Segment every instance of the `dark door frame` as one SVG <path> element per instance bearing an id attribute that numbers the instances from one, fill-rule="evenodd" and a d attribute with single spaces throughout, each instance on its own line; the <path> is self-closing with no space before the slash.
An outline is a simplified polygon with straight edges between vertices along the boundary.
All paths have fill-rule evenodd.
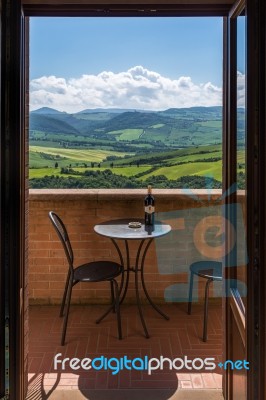
<path id="1" fill-rule="evenodd" d="M 266 6 L 264 0 L 246 0 L 247 27 L 247 141 L 247 157 L 249 164 L 247 171 L 248 192 L 247 201 L 247 208 L 249 212 L 247 224 L 247 239 L 249 263 L 247 274 L 247 280 L 249 284 L 249 294 L 247 300 L 247 356 L 251 364 L 251 372 L 248 376 L 248 399 L 266 399 L 266 387 L 265 383 L 266 369 L 265 351 L 266 347 L 266 273 L 266 167 L 265 159 L 266 151 L 266 44 L 266 29 L 265 25 L 266 15 Z"/>
<path id="2" fill-rule="evenodd" d="M 26 141 L 24 125 L 25 118 L 24 107 L 25 90 L 24 67 L 24 16 L 20 1 L 7 0 L 2 2 L 1 15 L 1 136 L 0 160 L 1 198 L 1 225 L 0 229 L 1 233 L 0 253 L 1 257 L 1 290 L 1 301 L 2 305 L 1 316 L 1 336 L 3 335 L 3 323 L 5 337 L 1 337 L 1 354 L 8 356 L 5 361 L 1 360 L 1 375 L 1 382 L 4 376 L 5 388 L 1 387 L 1 397 L 5 393 L 8 399 L 21 399 L 25 390 L 23 377 L 24 365 L 24 339 L 23 292 L 25 276 L 25 231 L 26 227 L 25 220 L 26 189 L 25 184 L 25 157 Z"/>
<path id="3" fill-rule="evenodd" d="M 139 11 L 139 5 L 97 5 L 97 9 L 93 6 L 79 4 L 75 5 L 53 5 L 39 4 L 22 6 L 19 0 L 2 0 L 1 21 L 1 146 L 0 150 L 1 208 L 0 252 L 1 262 L 0 287 L 1 292 L 0 325 L 0 339 L 3 340 L 3 318 L 8 324 L 9 372 L 10 400 L 23 400 L 25 391 L 23 375 L 24 367 L 24 318 L 21 314 L 24 284 L 26 248 L 25 214 L 26 210 L 25 163 L 26 145 L 25 124 L 25 31 L 24 16 L 62 15 L 67 16 L 132 16 L 136 15 L 181 16 L 228 16 L 230 4 L 210 5 L 154 5 L 157 12 L 151 11 L 151 5 L 140 6 L 145 11 Z M 266 13 L 264 0 L 246 0 L 247 18 L 247 121 L 248 141 L 247 145 L 249 165 L 247 175 L 249 195 L 247 199 L 248 209 L 248 235 L 247 240 L 249 260 L 248 274 L 247 331 L 247 356 L 253 372 L 248 375 L 248 399 L 263 400 L 266 396 L 266 387 L 264 380 L 266 369 L 265 361 L 266 329 L 265 325 L 266 279 L 265 264 L 266 266 L 266 215 L 265 211 L 266 187 L 265 161 L 266 145 L 265 129 L 266 125 L 265 101 L 266 91 L 266 67 L 265 63 L 266 33 L 265 25 Z M 0 381 L 4 378 L 3 363 L 3 344 L 1 340 L 0 361 Z M 4 387 L 0 385 L 0 396 Z M 2 304 L 6 304 L 5 310 Z"/>

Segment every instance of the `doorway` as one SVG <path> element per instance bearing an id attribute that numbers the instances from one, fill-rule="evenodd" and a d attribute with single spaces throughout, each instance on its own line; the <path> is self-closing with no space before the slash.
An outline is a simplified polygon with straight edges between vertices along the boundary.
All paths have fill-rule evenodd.
<path id="1" fill-rule="evenodd" d="M 26 224 L 21 224 L 21 229 L 18 235 L 18 229 L 16 225 L 19 215 L 21 216 L 20 221 L 23 221 L 24 215 L 23 209 L 24 208 L 20 209 L 22 203 L 13 203 L 9 204 L 5 203 L 3 205 L 3 209 L 7 214 L 4 215 L 11 215 L 9 211 L 12 207 L 18 211 L 13 216 L 10 220 L 6 220 L 6 218 L 2 218 L 2 221 L 5 221 L 4 226 L 6 230 L 8 226 L 13 227 L 14 231 L 13 230 L 13 235 L 17 234 L 17 238 L 12 235 L 12 230 L 7 231 L 9 232 L 8 238 L 6 235 L 7 244 L 11 242 L 10 240 L 12 239 L 12 243 L 14 243 L 14 238 L 18 239 L 16 243 L 21 243 L 21 248 L 22 254 L 24 254 L 23 250 L 23 246 L 22 241 L 23 243 L 21 232 L 24 232 L 23 226 Z M 12 333 L 14 328 L 15 327 L 20 329 L 16 329 L 17 332 L 21 332 L 21 338 L 22 336 L 22 331 L 21 331 L 22 327 L 21 323 L 13 316 L 19 315 L 21 308 L 17 305 L 21 304 L 21 294 L 20 290 L 18 290 L 13 298 L 9 303 L 11 306 L 11 318 L 12 322 L 11 323 Z M 10 159 L 8 160 L 5 157 L 5 161 L 8 161 L 6 164 L 9 168 L 8 170 L 12 177 L 15 178 L 13 182 L 17 182 L 16 183 L 20 189 L 21 187 L 21 171 L 14 172 L 14 169 Z M 20 347 L 22 342 L 17 340 L 14 332 L 14 337 L 11 336 L 11 344 L 10 349 L 11 361 L 13 356 L 16 360 L 16 358 L 14 350 Z M 21 105 L 20 101 L 20 97 L 19 93 L 15 90 L 11 90 L 10 93 L 10 98 L 11 104 L 15 104 L 18 110 Z M 17 377 L 20 375 L 13 370 L 11 374 L 10 373 L 11 382 L 13 378 L 14 387 L 10 390 L 19 390 L 20 385 L 16 384 L 18 383 Z M 24 287 L 24 285 L 21 285 L 21 279 L 23 279 L 20 275 L 19 279 L 14 277 L 18 275 L 12 275 L 12 271 L 16 271 L 11 269 L 11 277 L 14 278 L 13 281 L 14 287 L 19 288 Z M 16 264 L 15 260 L 11 258 L 9 252 L 9 265 L 21 265 L 21 259 L 17 256 L 18 264 Z M 19 76 L 15 75 L 16 79 L 12 82 L 11 87 L 17 83 L 21 83 L 25 76 Z M 11 51 L 13 57 L 13 61 L 20 59 L 20 52 L 16 50 Z M 20 118 L 21 114 L 19 113 L 14 123 L 13 127 L 21 126 L 21 120 Z M 253 249 L 256 247 L 253 241 L 250 241 L 248 246 L 251 246 L 251 250 L 249 254 L 253 255 Z M 18 149 L 20 149 L 20 142 L 21 138 L 16 138 L 13 140 L 17 140 Z M 253 350 L 256 350 L 256 340 L 253 341 L 250 339 L 253 344 Z M 17 194 L 17 199 L 21 199 L 21 191 L 19 190 Z M 5 274 L 5 279 L 10 280 L 10 276 L 7 274 Z M 256 352 L 252 351 L 252 353 L 248 352 L 252 358 Z M 250 204 L 253 208 L 254 202 L 253 197 Z M 251 216 L 249 220 L 250 224 L 253 220 L 254 216 Z M 16 11 L 17 12 L 16 16 L 20 15 L 19 7 Z M 5 181 L 6 186 L 4 187 L 9 187 L 9 182 Z M 18 50 L 20 47 L 20 40 L 18 40 Z M 15 37 L 18 39 L 21 38 L 19 34 Z M 21 20 L 19 17 L 19 26 L 21 26 Z M 6 118 L 11 120 L 10 116 L 8 116 L 8 113 Z M 252 111 L 254 106 L 251 103 L 251 109 Z M 253 118 L 250 118 L 247 123 L 251 124 L 250 120 Z M 250 237 L 248 231 L 248 239 L 252 239 Z M 7 258 L 5 258 L 5 266 L 7 261 Z M 254 375 L 251 379 L 251 381 L 254 380 Z M 260 330 L 260 325 L 256 325 Z M 257 199 L 260 205 L 262 203 Z M 4 230 L 5 235 L 8 232 Z M 23 366 L 19 363 L 20 368 Z M 250 116 L 252 117 L 253 115 L 251 112 Z M 15 397 L 19 399 L 19 396 Z M 260 123 L 263 124 L 263 121 Z M 253 314 L 250 316 L 253 317 Z M 251 91 L 250 93 L 252 93 L 252 89 Z M 23 197 L 23 201 L 25 200 Z M 18 254 L 18 252 L 14 254 Z M 22 259 L 24 260 L 24 256 Z M 250 387 L 252 388 L 252 384 Z M 11 161 L 14 162 L 14 160 Z M 260 388 L 261 391 L 261 385 Z M 25 244 L 25 239 L 24 242 Z M 261 251 L 262 253 L 262 248 Z M 23 271 L 23 266 L 22 269 Z M 12 391 L 11 394 L 12 396 Z M 255 345 L 255 349 L 254 348 Z"/>

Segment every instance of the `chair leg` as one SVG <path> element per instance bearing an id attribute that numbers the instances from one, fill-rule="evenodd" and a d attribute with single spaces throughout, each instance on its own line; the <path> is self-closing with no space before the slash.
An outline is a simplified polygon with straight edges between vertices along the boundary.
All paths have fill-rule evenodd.
<path id="1" fill-rule="evenodd" d="M 103 315 L 96 320 L 96 324 L 99 324 L 112 310 L 114 314 L 116 310 L 116 299 L 114 289 L 114 284 L 112 280 L 110 280 L 111 290 L 111 304 L 110 306 Z"/>
<path id="2" fill-rule="evenodd" d="M 118 331 L 118 337 L 120 341 L 122 338 L 121 318 L 120 313 L 120 305 L 119 290 L 118 285 L 116 281 L 117 280 L 113 280 L 115 296 L 115 305 L 117 317 Z"/>
<path id="3" fill-rule="evenodd" d="M 66 298 L 69 285 L 70 275 L 70 270 L 69 268 L 68 273 L 65 286 L 63 297 L 61 305 L 60 312 L 59 316 L 62 317 L 64 313 L 64 310 Z"/>
<path id="4" fill-rule="evenodd" d="M 112 280 L 110 281 L 111 289 L 111 303 L 113 306 L 113 313 L 115 313 L 115 303 L 114 288 L 114 284 Z"/>
<path id="5" fill-rule="evenodd" d="M 206 342 L 207 340 L 207 332 L 208 314 L 208 306 L 209 290 L 209 286 L 212 281 L 213 281 L 212 279 L 208 279 L 206 283 L 205 290 L 205 295 L 204 312 L 204 319 L 203 336 L 203 341 Z"/>
<path id="6" fill-rule="evenodd" d="M 190 316 L 191 313 L 192 305 L 192 301 L 193 287 L 194 275 L 191 271 L 190 276 L 189 292 L 188 305 L 188 311 L 187 311 Z"/>
<path id="7" fill-rule="evenodd" d="M 69 313 L 70 303 L 71 301 L 72 287 L 73 289 L 72 278 L 71 281 L 69 279 L 69 283 L 67 297 L 66 311 L 64 319 L 62 335 L 61 340 L 61 345 L 63 346 L 65 343 L 65 339 L 67 327 Z"/>

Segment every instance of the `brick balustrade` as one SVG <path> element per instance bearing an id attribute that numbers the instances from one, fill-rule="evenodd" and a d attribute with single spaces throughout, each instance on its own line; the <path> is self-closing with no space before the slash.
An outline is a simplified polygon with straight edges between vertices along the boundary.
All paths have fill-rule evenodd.
<path id="1" fill-rule="evenodd" d="M 93 189 L 91 190 L 30 190 L 29 199 L 29 298 L 30 304 L 58 304 L 62 297 L 67 271 L 67 264 L 62 247 L 48 217 L 48 213 L 51 209 L 60 215 L 67 226 L 75 255 L 75 266 L 89 261 L 102 259 L 113 260 L 118 260 L 117 252 L 109 239 L 98 236 L 93 229 L 95 224 L 111 219 L 126 218 L 138 219 L 143 217 L 143 201 L 146 190 L 125 190 Z M 172 273 L 162 273 L 161 266 L 158 270 L 158 246 L 153 243 L 147 255 L 145 266 L 145 280 L 151 296 L 158 302 L 163 302 L 165 289 L 171 285 L 178 284 L 187 284 L 189 263 L 196 260 L 191 259 L 193 240 L 188 240 L 186 228 L 182 233 L 181 240 L 175 244 L 175 253 L 178 257 L 173 262 L 175 267 Z M 198 190 L 188 191 L 176 189 L 167 190 L 159 189 L 154 191 L 156 202 L 156 212 L 162 213 L 178 210 L 199 210 L 204 208 L 221 204 L 219 200 L 221 194 L 221 190 Z M 76 285 L 72 294 L 73 303 L 105 303 L 109 301 L 109 283 L 83 284 Z M 133 276 L 131 276 L 126 302 L 133 302 L 135 298 L 133 287 Z M 133 262 L 136 243 L 130 243 Z M 203 286 L 202 281 L 199 285 L 199 299 L 203 294 Z M 173 226 L 173 230 L 179 227 Z"/>

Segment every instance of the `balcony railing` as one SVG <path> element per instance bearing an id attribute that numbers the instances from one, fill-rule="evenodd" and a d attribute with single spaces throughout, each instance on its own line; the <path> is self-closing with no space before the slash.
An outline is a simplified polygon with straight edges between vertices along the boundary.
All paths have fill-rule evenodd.
<path id="1" fill-rule="evenodd" d="M 59 304 L 64 287 L 67 270 L 67 263 L 60 243 L 55 233 L 48 217 L 48 211 L 53 210 L 61 216 L 68 228 L 75 255 L 75 264 L 78 265 L 91 260 L 107 259 L 118 260 L 117 252 L 109 239 L 98 236 L 93 230 L 94 225 L 107 220 L 121 218 L 131 218 L 135 220 L 143 217 L 143 201 L 145 194 L 145 190 L 127 190 L 94 189 L 90 190 L 30 190 L 29 201 L 29 273 L 28 277 L 29 298 L 30 304 Z M 173 227 L 173 233 L 178 233 L 178 241 L 175 242 L 175 236 L 169 236 L 169 242 L 163 242 L 159 240 L 152 244 L 147 256 L 145 266 L 145 281 L 150 294 L 158 302 L 165 302 L 165 296 L 168 288 L 177 285 L 187 288 L 189 267 L 190 263 L 206 257 L 200 250 L 195 248 L 192 225 L 195 214 L 203 220 L 207 210 L 210 214 L 221 209 L 221 190 L 181 190 L 177 189 L 169 190 L 159 189 L 154 191 L 156 202 L 156 209 L 159 218 L 167 219 Z M 99 283 L 95 285 L 86 285 L 78 284 L 73 292 L 73 302 L 78 304 L 91 303 L 104 303 L 109 302 L 109 287 L 104 283 Z M 136 301 L 132 281 L 130 283 L 126 301 L 131 302 Z M 164 254 L 163 243 L 168 243 L 167 255 L 168 267 L 167 271 L 163 270 Z M 204 283 L 199 282 L 198 289 L 199 300 L 203 295 Z M 218 291 L 214 290 L 210 295 L 216 297 Z M 172 245 L 172 253 L 168 251 L 170 241 Z M 172 266 L 169 271 L 169 257 L 171 258 Z M 184 292 L 180 298 L 184 298 Z"/>

